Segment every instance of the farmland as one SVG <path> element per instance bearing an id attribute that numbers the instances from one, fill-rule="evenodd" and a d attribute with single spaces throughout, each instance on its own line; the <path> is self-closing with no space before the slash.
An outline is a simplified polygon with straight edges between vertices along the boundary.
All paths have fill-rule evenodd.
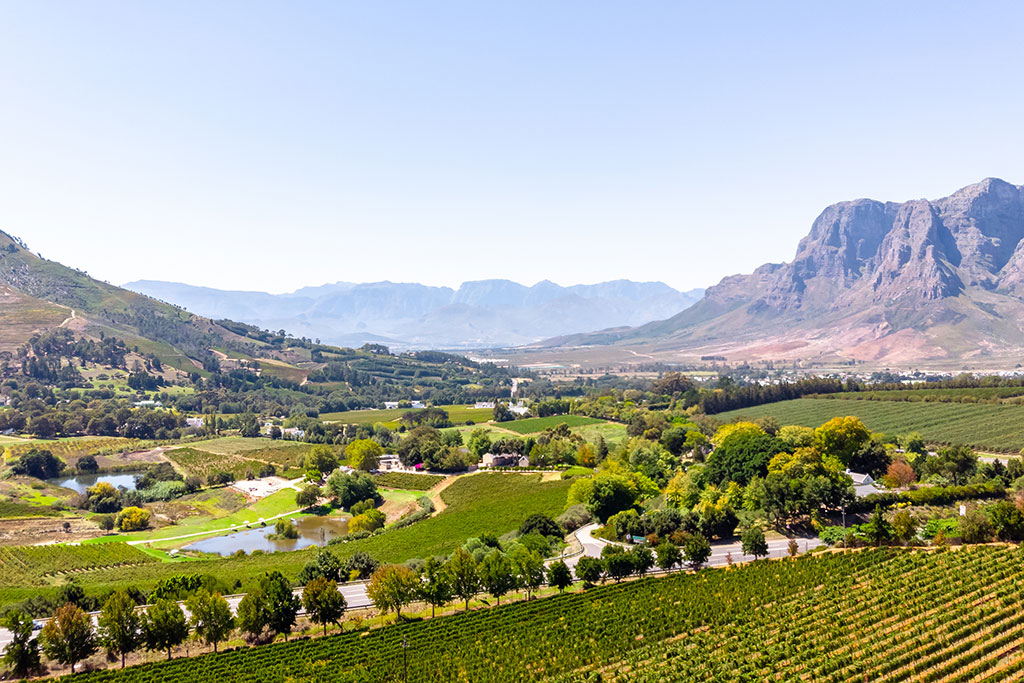
<path id="1" fill-rule="evenodd" d="M 834 417 L 851 415 L 859 417 L 873 431 L 896 435 L 917 431 L 930 443 L 962 443 L 984 451 L 1019 452 L 1024 446 L 1024 406 L 1015 405 L 865 400 L 860 401 L 817 398 L 802 398 L 717 414 L 716 418 L 729 421 L 772 415 L 782 424 L 791 424 L 815 427 Z"/>
<path id="2" fill-rule="evenodd" d="M 524 519 L 536 511 L 554 516 L 562 510 L 570 481 L 542 481 L 541 475 L 501 474 L 477 474 L 460 478 L 440 494 L 447 508 L 435 516 L 406 527 L 356 541 L 330 546 L 331 550 L 343 558 L 362 551 L 383 562 L 401 562 L 411 558 L 448 553 L 471 537 L 486 533 L 502 534 L 517 529 Z M 310 549 L 299 551 L 257 554 L 236 558 L 219 558 L 196 560 L 188 564 L 189 572 L 226 577 L 237 580 L 240 590 L 267 570 L 279 570 L 292 580 L 317 551 Z M 218 519 L 198 518 L 153 532 L 107 536 L 92 542 L 101 545 L 124 546 L 116 541 L 162 538 L 196 532 L 271 516 L 294 508 L 294 490 L 284 490 L 243 511 Z M 122 566 L 112 564 L 76 572 L 76 582 L 94 596 L 128 583 L 148 591 L 160 579 L 183 573 L 180 565 L 169 563 Z M 55 589 L 31 588 L 38 583 L 4 582 L 0 587 L 0 608 L 36 593 L 51 595 Z M 69 555 L 92 546 L 88 545 L 65 547 Z M 407 497 L 412 501 L 418 494 L 412 494 Z"/>
<path id="3" fill-rule="evenodd" d="M 79 675 L 75 680 L 94 681 L 220 680 L 259 681 L 338 681 L 403 680 L 403 662 L 408 661 L 408 681 L 509 681 L 544 680 L 565 683 L 594 680 L 651 683 L 665 681 L 773 681 L 782 672 L 786 680 L 843 681 L 996 681 L 1014 678 L 1024 671 L 1024 615 L 1016 585 L 1021 569 L 1016 549 L 991 546 L 952 551 L 924 552 L 899 549 L 877 549 L 753 563 L 741 567 L 607 585 L 561 596 L 380 628 L 173 661 Z"/>
<path id="4" fill-rule="evenodd" d="M 417 411 L 410 408 L 400 408 L 388 410 L 360 410 L 320 414 L 322 420 L 334 422 L 341 422 L 346 424 L 369 425 L 380 423 L 391 426 L 396 426 L 399 419 L 407 413 Z M 476 423 L 486 422 L 492 419 L 494 410 L 461 405 L 438 406 L 447 413 L 453 424 L 463 424 L 470 421 Z"/>
<path id="5" fill-rule="evenodd" d="M 419 491 L 426 491 L 444 480 L 445 476 L 437 475 L 420 474 L 400 472 L 387 472 L 373 476 L 378 486 Z"/>
<path id="6" fill-rule="evenodd" d="M 508 422 L 500 423 L 502 428 L 521 434 L 537 433 L 564 423 L 571 427 L 579 427 L 604 423 L 606 421 L 596 418 L 574 415 L 560 415 L 540 418 L 530 418 Z"/>

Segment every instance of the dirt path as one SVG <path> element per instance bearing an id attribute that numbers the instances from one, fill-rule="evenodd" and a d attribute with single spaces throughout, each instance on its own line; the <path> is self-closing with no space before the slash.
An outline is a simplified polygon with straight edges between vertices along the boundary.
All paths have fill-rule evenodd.
<path id="1" fill-rule="evenodd" d="M 73 308 L 70 311 L 70 316 L 60 323 L 59 328 L 64 328 L 70 325 L 76 318 L 76 314 Z"/>
<path id="2" fill-rule="evenodd" d="M 444 480 L 428 491 L 431 500 L 435 509 L 435 514 L 442 512 L 448 507 L 440 495 L 442 491 L 449 487 L 455 480 L 461 477 L 472 476 L 480 472 L 475 472 L 464 475 L 447 476 Z"/>

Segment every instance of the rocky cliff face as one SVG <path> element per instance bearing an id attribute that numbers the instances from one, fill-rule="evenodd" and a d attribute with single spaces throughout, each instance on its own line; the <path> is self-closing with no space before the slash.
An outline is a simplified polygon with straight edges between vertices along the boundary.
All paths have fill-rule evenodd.
<path id="1" fill-rule="evenodd" d="M 916 349 L 925 357 L 968 357 L 973 353 L 1020 350 L 1024 343 L 1024 189 L 992 177 L 944 198 L 893 203 L 862 199 L 830 205 L 817 218 L 790 263 L 763 265 L 750 274 L 730 276 L 707 290 L 704 300 L 670 319 L 631 330 L 561 340 L 570 344 L 650 342 L 662 348 L 708 348 L 743 342 L 760 350 L 749 355 L 771 356 L 772 350 L 785 347 L 791 356 L 815 349 L 815 353 L 884 359 L 902 347 Z M 899 338 L 900 345 L 883 341 Z"/>

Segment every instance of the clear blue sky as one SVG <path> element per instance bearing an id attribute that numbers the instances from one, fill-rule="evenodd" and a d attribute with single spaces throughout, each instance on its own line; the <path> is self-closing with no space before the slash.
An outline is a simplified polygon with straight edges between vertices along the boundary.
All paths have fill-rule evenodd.
<path id="1" fill-rule="evenodd" d="M 143 277 L 227 288 L 281 291 L 333 281 L 394 280 L 444 284 L 489 277 L 568 284 L 618 278 L 662 280 L 681 288 L 703 286 L 768 261 L 789 260 L 814 217 L 830 202 L 866 196 L 889 200 L 942 196 L 989 175 L 1024 184 L 1024 91 L 1021 87 L 1023 5 L 1019 3 L 861 2 L 852 3 L 512 2 L 128 2 L 0 0 L 0 226 L 45 255 L 116 283 Z"/>

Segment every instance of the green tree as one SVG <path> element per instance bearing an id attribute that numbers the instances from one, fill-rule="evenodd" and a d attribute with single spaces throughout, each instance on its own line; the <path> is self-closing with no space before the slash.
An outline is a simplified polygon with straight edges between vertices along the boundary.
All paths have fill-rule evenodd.
<path id="1" fill-rule="evenodd" d="M 863 530 L 868 540 L 877 545 L 881 545 L 894 537 L 894 531 L 892 526 L 886 519 L 881 509 L 880 505 L 876 505 L 875 509 L 868 523 L 863 526 Z"/>
<path id="2" fill-rule="evenodd" d="M 752 527 L 743 532 L 741 537 L 742 549 L 742 554 L 752 556 L 756 559 L 767 556 L 769 551 L 764 532 L 758 527 Z"/>
<path id="3" fill-rule="evenodd" d="M 554 561 L 548 568 L 547 573 L 547 578 L 549 585 L 556 587 L 562 593 L 573 581 L 572 573 L 563 560 Z"/>
<path id="4" fill-rule="evenodd" d="M 376 441 L 368 439 L 357 439 L 348 444 L 345 449 L 345 453 L 349 466 L 355 469 L 367 472 L 378 468 L 380 456 L 384 453 L 381 447 Z"/>
<path id="5" fill-rule="evenodd" d="M 261 638 L 269 623 L 269 614 L 266 603 L 266 596 L 258 586 L 245 595 L 239 603 L 236 615 L 236 624 L 240 630 L 254 640 Z"/>
<path id="6" fill-rule="evenodd" d="M 645 545 L 636 545 L 630 552 L 631 558 L 635 572 L 642 577 L 653 567 L 655 563 L 654 556 L 650 548 Z"/>
<path id="7" fill-rule="evenodd" d="M 185 641 L 189 634 L 188 626 L 185 615 L 180 606 L 174 601 L 170 599 L 158 599 L 146 609 L 142 624 L 146 647 L 151 650 L 165 650 L 169 661 L 172 656 L 172 649 Z"/>
<path id="8" fill-rule="evenodd" d="M 522 545 L 517 545 L 510 553 L 509 558 L 512 562 L 517 584 L 527 592 L 527 599 L 531 599 L 533 592 L 543 585 L 545 578 L 544 564 L 541 556 Z"/>
<path id="9" fill-rule="evenodd" d="M 343 568 L 340 560 L 330 550 L 320 547 L 315 558 L 305 565 L 298 578 L 299 583 L 307 584 L 316 578 L 322 577 L 334 582 L 340 581 L 343 576 Z M 343 577 L 347 578 L 347 572 Z"/>
<path id="10" fill-rule="evenodd" d="M 315 506 L 318 502 L 321 496 L 321 488 L 313 484 L 309 484 L 296 494 L 296 503 L 304 509 Z"/>
<path id="11" fill-rule="evenodd" d="M 585 586 L 592 585 L 600 581 L 604 571 L 604 566 L 602 561 L 596 557 L 580 557 L 575 567 L 575 574 L 578 579 L 584 582 Z"/>
<path id="12" fill-rule="evenodd" d="M 606 573 L 618 583 L 624 578 L 630 575 L 634 572 L 634 567 L 632 555 L 619 547 L 615 546 L 606 546 L 602 551 L 602 559 Z"/>
<path id="13" fill-rule="evenodd" d="M 421 571 L 421 580 L 419 589 L 420 597 L 432 607 L 432 618 L 435 614 L 436 607 L 442 606 L 452 599 L 453 593 L 451 578 L 445 568 L 444 563 L 434 557 L 430 557 L 425 562 Z"/>
<path id="14" fill-rule="evenodd" d="M 854 455 L 870 442 L 870 433 L 858 417 L 846 416 L 848 417 L 836 417 L 828 421 L 815 430 L 815 443 L 822 454 L 837 457 L 845 466 L 849 466 L 854 459 Z"/>
<path id="15" fill-rule="evenodd" d="M 901 541 L 906 542 L 914 536 L 917 528 L 917 522 L 911 513 L 905 509 L 900 509 L 893 517 L 892 524 L 895 536 Z"/>
<path id="16" fill-rule="evenodd" d="M 656 551 L 657 566 L 664 571 L 669 571 L 674 567 L 680 564 L 682 560 L 682 556 L 678 546 L 668 541 L 664 541 L 657 546 Z"/>
<path id="17" fill-rule="evenodd" d="M 186 598 L 186 606 L 190 614 L 190 624 L 194 631 L 195 636 L 217 652 L 219 642 L 227 640 L 234 628 L 234 619 L 227 601 L 220 593 L 212 593 L 203 589 Z"/>
<path id="18" fill-rule="evenodd" d="M 338 624 L 343 616 L 348 603 L 339 590 L 336 583 L 323 577 L 317 577 L 306 585 L 303 594 L 303 604 L 311 621 L 323 626 L 325 637 L 327 632 L 328 623 Z"/>
<path id="19" fill-rule="evenodd" d="M 496 599 L 499 605 L 501 596 L 516 588 L 516 579 L 512 562 L 500 549 L 495 548 L 485 556 L 479 567 L 479 574 L 483 588 Z"/>
<path id="20" fill-rule="evenodd" d="M 97 643 L 91 620 L 87 614 L 76 605 L 68 603 L 58 609 L 55 615 L 43 628 L 41 634 L 42 649 L 48 658 L 65 665 L 70 665 L 71 672 L 74 673 L 76 663 L 96 653 Z"/>
<path id="21" fill-rule="evenodd" d="M 295 624 L 297 614 L 301 605 L 301 599 L 294 594 L 290 583 L 280 572 L 275 570 L 264 575 L 260 581 L 260 589 L 265 597 L 268 619 L 267 624 L 271 630 L 278 634 L 284 634 L 286 642 Z"/>
<path id="22" fill-rule="evenodd" d="M 414 600 L 418 593 L 419 587 L 419 580 L 415 572 L 405 565 L 385 565 L 380 567 L 373 573 L 367 586 L 367 594 L 377 609 L 383 614 L 394 609 L 397 618 L 401 618 L 401 609 Z"/>
<path id="23" fill-rule="evenodd" d="M 333 471 L 338 467 L 338 459 L 333 449 L 329 445 L 320 444 L 312 447 L 305 457 L 305 471 L 315 471 L 319 472 L 323 475 L 327 475 Z"/>
<path id="24" fill-rule="evenodd" d="M 959 530 L 962 540 L 966 543 L 984 543 L 991 542 L 995 534 L 995 530 L 989 519 L 983 511 L 976 507 L 971 507 L 964 516 L 959 517 Z"/>
<path id="25" fill-rule="evenodd" d="M 683 555 L 685 560 L 692 570 L 698 570 L 707 562 L 711 555 L 711 547 L 709 541 L 702 534 L 692 534 L 685 542 L 683 546 Z"/>
<path id="26" fill-rule="evenodd" d="M 997 536 L 1002 541 L 1017 541 L 1024 540 L 1024 516 L 1014 503 L 1006 499 L 993 504 L 986 509 L 986 513 L 994 528 Z"/>
<path id="27" fill-rule="evenodd" d="M 33 636 L 33 622 L 30 616 L 14 609 L 0 620 L 0 625 L 8 630 L 10 634 L 10 641 L 5 648 L 3 658 L 4 663 L 16 677 L 23 678 L 38 670 L 40 663 L 39 644 Z"/>
<path id="28" fill-rule="evenodd" d="M 452 554 L 444 566 L 451 580 L 453 594 L 464 600 L 466 609 L 468 610 L 469 602 L 477 593 L 480 589 L 480 578 L 477 564 L 472 555 L 462 548 L 458 548 Z"/>
<path id="29" fill-rule="evenodd" d="M 98 619 L 98 633 L 100 642 L 113 655 L 120 656 L 122 669 L 125 665 L 126 655 L 136 650 L 143 643 L 142 620 L 136 609 L 136 603 L 126 591 L 117 591 L 111 595 L 104 604 Z"/>

